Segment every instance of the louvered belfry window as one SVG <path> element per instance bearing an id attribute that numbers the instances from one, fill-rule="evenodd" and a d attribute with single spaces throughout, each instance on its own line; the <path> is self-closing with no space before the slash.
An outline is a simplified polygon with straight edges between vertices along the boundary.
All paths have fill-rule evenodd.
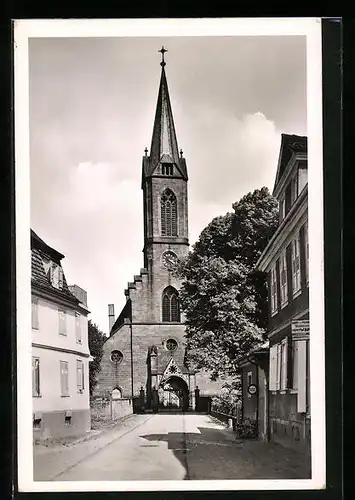
<path id="1" fill-rule="evenodd" d="M 179 304 L 178 293 L 173 287 L 169 287 L 164 290 L 162 300 L 162 314 L 163 322 L 180 322 L 180 311 Z"/>
<path id="2" fill-rule="evenodd" d="M 173 192 L 169 189 L 164 191 L 161 197 L 161 231 L 163 236 L 177 236 L 177 202 L 176 197 Z"/>

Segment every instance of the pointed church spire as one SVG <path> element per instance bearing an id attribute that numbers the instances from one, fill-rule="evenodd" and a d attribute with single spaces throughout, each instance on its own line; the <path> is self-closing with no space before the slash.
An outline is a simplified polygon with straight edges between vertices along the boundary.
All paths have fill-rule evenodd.
<path id="1" fill-rule="evenodd" d="M 160 84 L 155 117 L 150 151 L 151 169 L 152 171 L 160 161 L 167 163 L 174 163 L 179 166 L 179 153 L 173 117 L 169 94 L 167 81 L 164 66 L 165 68 L 164 53 L 168 51 L 163 47 L 159 51 L 162 55 L 162 59 L 161 63 L 162 68 Z"/>

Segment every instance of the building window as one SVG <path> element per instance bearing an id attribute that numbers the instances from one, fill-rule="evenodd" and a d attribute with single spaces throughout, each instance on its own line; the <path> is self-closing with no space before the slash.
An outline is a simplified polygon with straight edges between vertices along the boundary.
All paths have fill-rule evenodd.
<path id="1" fill-rule="evenodd" d="M 33 397 L 39 397 L 40 395 L 40 362 L 39 358 L 33 356 L 32 361 L 32 393 Z"/>
<path id="2" fill-rule="evenodd" d="M 287 304 L 288 300 L 287 271 L 286 250 L 285 250 L 281 253 L 280 258 L 279 264 L 280 286 L 280 295 L 281 307 L 285 306 Z"/>
<path id="3" fill-rule="evenodd" d="M 69 388 L 68 367 L 68 362 L 66 361 L 60 361 L 60 365 L 61 389 L 61 396 L 69 396 Z"/>
<path id="4" fill-rule="evenodd" d="M 53 287 L 60 289 L 62 289 L 64 280 L 62 267 L 54 263 L 53 262 L 49 268 L 49 275 L 50 281 Z"/>
<path id="5" fill-rule="evenodd" d="M 123 355 L 121 351 L 117 350 L 113 350 L 111 353 L 110 358 L 111 362 L 116 363 L 114 364 L 119 364 L 123 359 Z"/>
<path id="6" fill-rule="evenodd" d="M 169 287 L 164 290 L 162 298 L 162 318 L 163 322 L 180 322 L 180 309 L 179 304 L 178 293 L 173 287 Z"/>
<path id="7" fill-rule="evenodd" d="M 41 426 L 42 418 L 35 415 L 34 414 L 33 421 L 33 429 L 41 429 Z"/>
<path id="8" fill-rule="evenodd" d="M 298 168 L 298 194 L 300 194 L 308 183 L 308 177 L 307 162 L 303 161 L 299 163 Z"/>
<path id="9" fill-rule="evenodd" d="M 84 389 L 84 366 L 82 361 L 81 360 L 77 360 L 77 389 L 78 393 L 83 393 Z"/>
<path id="10" fill-rule="evenodd" d="M 271 299 L 271 313 L 272 315 L 276 313 L 277 309 L 277 285 L 276 270 L 276 266 L 273 266 L 271 269 L 270 297 Z"/>
<path id="11" fill-rule="evenodd" d="M 297 293 L 300 290 L 301 286 L 300 260 L 300 249 L 299 234 L 292 242 L 291 251 L 292 258 L 291 256 L 292 266 L 292 286 L 293 294 Z"/>
<path id="12" fill-rule="evenodd" d="M 163 163 L 162 166 L 162 174 L 165 175 L 173 175 L 173 164 L 165 163 Z"/>
<path id="13" fill-rule="evenodd" d="M 122 393 L 121 389 L 117 388 L 114 388 L 111 395 L 113 401 L 114 400 L 121 399 L 122 397 Z"/>
<path id="14" fill-rule="evenodd" d="M 75 313 L 75 325 L 76 339 L 77 343 L 81 343 L 82 342 L 81 333 L 81 317 L 80 313 L 76 312 Z"/>
<path id="15" fill-rule="evenodd" d="M 291 204 L 292 204 L 297 200 L 298 194 L 298 177 L 297 172 L 296 174 L 291 180 Z"/>
<path id="16" fill-rule="evenodd" d="M 305 269 L 306 281 L 308 285 L 309 279 L 309 250 L 308 231 L 308 223 L 306 223 L 304 227 L 304 232 L 305 252 Z"/>
<path id="17" fill-rule="evenodd" d="M 175 351 L 177 349 L 178 345 L 177 341 L 175 339 L 171 339 L 171 338 L 167 340 L 165 344 L 166 349 L 171 352 Z"/>
<path id="18" fill-rule="evenodd" d="M 63 309 L 58 309 L 58 318 L 59 330 L 59 334 L 64 335 L 68 334 L 67 333 L 66 330 L 66 311 Z"/>
<path id="19" fill-rule="evenodd" d="M 167 189 L 161 196 L 161 234 L 164 236 L 177 236 L 177 200 L 175 195 L 171 190 Z"/>
<path id="20" fill-rule="evenodd" d="M 285 194 L 283 194 L 283 195 L 279 202 L 279 220 L 280 222 L 285 218 L 286 212 L 285 198 Z"/>
<path id="21" fill-rule="evenodd" d="M 32 328 L 35 329 L 39 329 L 39 325 L 38 308 L 38 299 L 36 298 L 32 298 Z"/>

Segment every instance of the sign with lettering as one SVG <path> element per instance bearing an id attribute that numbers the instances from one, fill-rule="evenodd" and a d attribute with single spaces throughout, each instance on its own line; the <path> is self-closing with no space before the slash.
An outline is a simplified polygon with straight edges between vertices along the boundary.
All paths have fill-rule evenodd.
<path id="1" fill-rule="evenodd" d="M 248 393 L 251 395 L 255 395 L 257 391 L 257 386 L 254 384 L 250 384 L 248 387 Z"/>
<path id="2" fill-rule="evenodd" d="M 309 320 L 294 320 L 291 325 L 292 335 L 292 340 L 308 340 L 309 338 L 309 333 L 310 329 L 309 324 Z"/>

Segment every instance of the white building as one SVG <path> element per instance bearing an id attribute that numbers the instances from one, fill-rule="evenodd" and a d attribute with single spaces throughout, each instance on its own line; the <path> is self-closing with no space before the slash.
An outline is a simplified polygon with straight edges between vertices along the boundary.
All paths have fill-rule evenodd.
<path id="1" fill-rule="evenodd" d="M 49 246 L 31 230 L 32 274 L 31 278 L 32 294 L 32 376 L 33 398 L 33 423 L 34 437 L 56 437 L 68 435 L 80 435 L 90 429 L 89 368 L 90 355 L 88 343 L 88 314 L 86 292 L 77 286 L 68 287 L 61 263 L 64 256 Z"/>

